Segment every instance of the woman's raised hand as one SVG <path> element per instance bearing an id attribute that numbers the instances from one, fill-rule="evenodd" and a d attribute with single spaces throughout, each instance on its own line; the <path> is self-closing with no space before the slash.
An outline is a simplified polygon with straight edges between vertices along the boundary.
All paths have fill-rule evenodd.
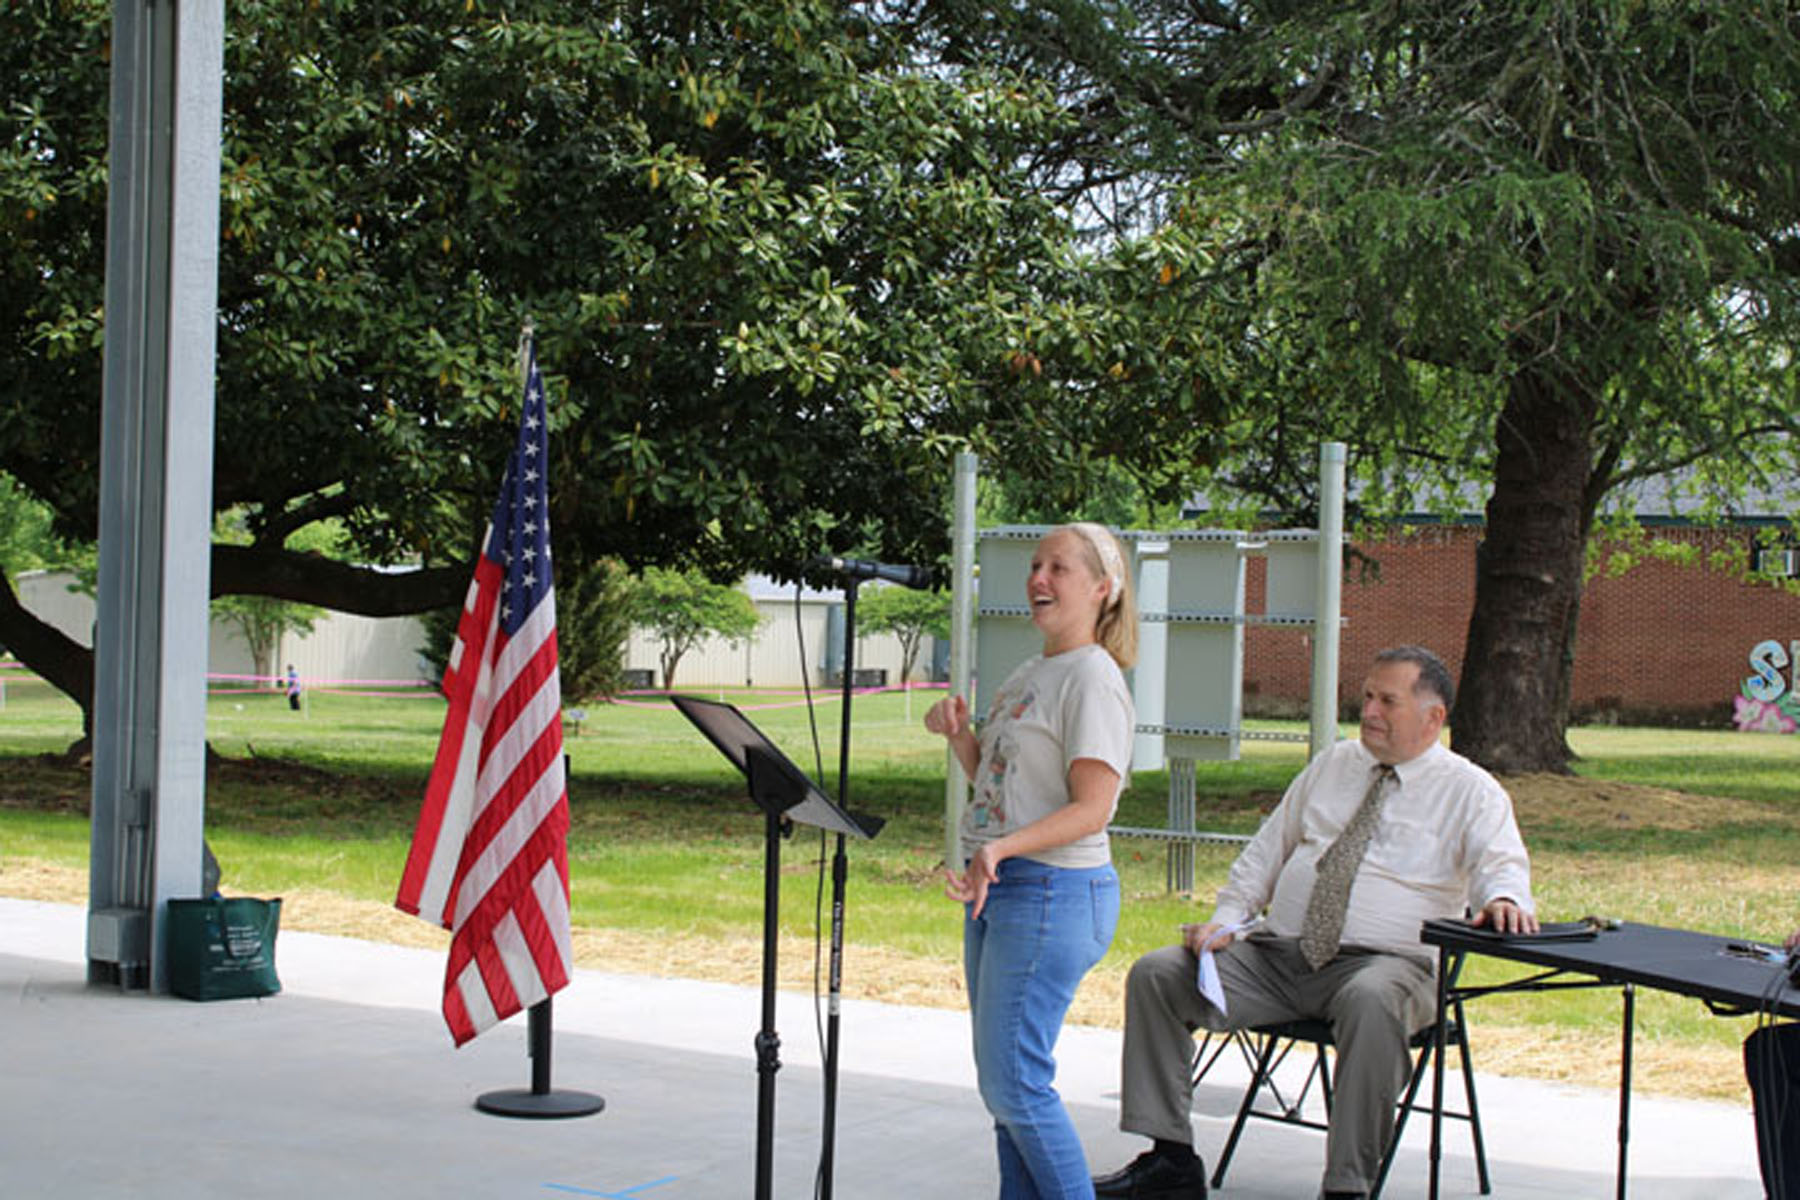
<path id="1" fill-rule="evenodd" d="M 940 700 L 931 706 L 924 718 L 924 725 L 928 731 L 948 737 L 952 737 L 966 730 L 969 723 L 969 709 L 966 699 L 958 694 Z"/>

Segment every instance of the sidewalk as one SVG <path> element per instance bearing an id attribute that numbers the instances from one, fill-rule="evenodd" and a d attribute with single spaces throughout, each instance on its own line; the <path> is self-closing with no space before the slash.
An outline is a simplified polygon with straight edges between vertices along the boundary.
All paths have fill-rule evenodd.
<path id="1" fill-rule="evenodd" d="M 753 1196 L 757 1087 L 753 1042 L 761 1017 L 755 989 L 585 970 L 556 999 L 554 1085 L 603 1095 L 605 1112 L 569 1120 L 523 1121 L 484 1115 L 471 1106 L 479 1093 L 529 1085 L 520 1019 L 454 1051 L 435 1007 L 444 963 L 438 953 L 296 932 L 281 933 L 277 960 L 285 991 L 267 1000 L 200 1003 L 85 986 L 83 910 L 0 897 L 0 1196 L 7 1200 L 232 1199 L 237 1200 L 529 1200 L 563 1196 L 690 1200 Z M 833 1192 L 846 1200 L 961 1200 L 995 1195 L 990 1126 L 973 1087 L 964 1013 L 844 1001 Z M 1613 1196 L 1617 1094 L 1484 1076 L 1478 1081 L 1496 1197 Z M 1736 1105 L 1635 1098 L 1629 1195 L 1647 1200 L 1754 1200 L 1760 1196 L 1750 1115 Z M 792 1200 L 812 1195 L 821 1139 L 821 1078 L 812 997 L 783 993 L 777 1017 L 783 1066 L 777 1077 L 774 1195 Z M 1145 1144 L 1116 1130 L 1118 1033 L 1072 1026 L 1061 1041 L 1059 1082 L 1096 1169 L 1111 1169 Z M 1256 1123 L 1239 1147 L 1220 1200 L 1310 1200 L 1317 1188 L 1324 1141 L 1312 1131 Z M 1196 1148 L 1216 1157 L 1247 1076 L 1228 1054 L 1196 1094 Z M 1385 1196 L 1409 1200 L 1425 1196 L 1428 1120 L 1413 1121 Z M 1475 1196 L 1475 1173 L 1464 1128 L 1446 1125 L 1443 1196 Z"/>

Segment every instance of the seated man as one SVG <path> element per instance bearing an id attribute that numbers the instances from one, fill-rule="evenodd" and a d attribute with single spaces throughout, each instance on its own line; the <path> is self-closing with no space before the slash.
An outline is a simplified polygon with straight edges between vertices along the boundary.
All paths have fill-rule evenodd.
<path id="1" fill-rule="evenodd" d="M 1398 1098 L 1409 1072 L 1409 1038 L 1435 1015 L 1435 955 L 1418 940 L 1423 921 L 1477 911 L 1476 922 L 1510 932 L 1535 932 L 1527 857 L 1506 792 L 1488 773 L 1439 743 L 1455 687 L 1441 659 L 1417 646 L 1380 652 L 1364 683 L 1360 740 L 1338 742 L 1309 763 L 1233 865 L 1209 923 L 1185 927 L 1183 944 L 1148 953 L 1133 964 L 1126 987 L 1121 1128 L 1153 1138 L 1154 1146 L 1121 1170 L 1095 1180 L 1097 1197 L 1137 1200 L 1202 1200 L 1206 1195 L 1206 1168 L 1193 1151 L 1190 1112 L 1196 1028 L 1220 1031 L 1302 1018 L 1323 1019 L 1332 1025 L 1338 1060 L 1322 1187 L 1328 1200 L 1365 1195 L 1371 1188 L 1393 1128 Z M 1196 985 L 1196 955 L 1203 947 L 1215 949 L 1227 1013 L 1203 999 Z"/>

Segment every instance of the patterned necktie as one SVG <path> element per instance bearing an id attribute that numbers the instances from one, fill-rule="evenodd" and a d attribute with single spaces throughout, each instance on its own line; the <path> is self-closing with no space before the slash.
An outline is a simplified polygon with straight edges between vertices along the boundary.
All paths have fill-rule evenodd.
<path id="1" fill-rule="evenodd" d="M 1360 805 L 1342 832 L 1316 863 L 1315 883 L 1303 921 L 1300 937 L 1300 949 L 1309 964 L 1315 971 L 1331 960 L 1338 950 L 1350 889 L 1378 820 L 1387 781 L 1396 777 L 1394 769 L 1386 764 L 1378 764 Z"/>

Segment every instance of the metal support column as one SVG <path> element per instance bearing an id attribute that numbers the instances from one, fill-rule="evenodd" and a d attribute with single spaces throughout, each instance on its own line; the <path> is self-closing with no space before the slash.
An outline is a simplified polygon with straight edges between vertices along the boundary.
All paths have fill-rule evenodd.
<path id="1" fill-rule="evenodd" d="M 168 898 L 199 896 L 203 873 L 204 766 L 218 231 L 224 13 L 222 0 L 116 0 L 113 24 L 105 349 L 100 497 L 88 971 L 89 981 L 165 988 L 160 914 Z"/>
<path id="2" fill-rule="evenodd" d="M 976 589 L 975 570 L 977 455 L 961 451 L 955 458 L 952 509 L 951 640 L 949 694 L 966 696 L 973 707 L 975 698 L 971 690 L 973 625 Z M 947 750 L 945 805 L 945 867 L 961 870 L 959 832 L 968 781 L 954 752 Z"/>
<path id="3" fill-rule="evenodd" d="M 1346 446 L 1342 443 L 1324 443 L 1320 450 L 1319 521 L 1317 541 L 1318 578 L 1314 612 L 1315 616 L 1311 682 L 1309 760 L 1330 747 L 1337 738 L 1337 723 Z"/>

